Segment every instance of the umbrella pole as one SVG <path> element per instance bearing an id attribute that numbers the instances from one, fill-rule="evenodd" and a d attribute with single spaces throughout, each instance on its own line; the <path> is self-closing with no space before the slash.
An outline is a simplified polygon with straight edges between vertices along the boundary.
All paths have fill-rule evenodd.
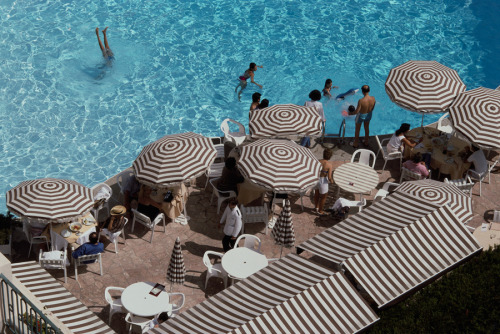
<path id="1" fill-rule="evenodd" d="M 283 245 L 281 245 L 280 258 L 281 260 L 283 248 Z"/>

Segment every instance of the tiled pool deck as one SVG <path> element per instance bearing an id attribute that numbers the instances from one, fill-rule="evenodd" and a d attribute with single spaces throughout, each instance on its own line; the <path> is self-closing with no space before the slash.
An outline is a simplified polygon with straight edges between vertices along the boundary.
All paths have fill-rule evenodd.
<path id="1" fill-rule="evenodd" d="M 206 250 L 222 251 L 221 241 L 223 234 L 218 225 L 221 216 L 216 214 L 216 204 L 210 204 L 211 189 L 204 190 L 205 178 L 201 177 L 191 188 L 187 209 L 191 219 L 188 225 L 184 226 L 172 222 L 167 224 L 166 235 L 158 225 L 151 245 L 149 242 L 150 232 L 146 232 L 141 225 L 136 225 L 134 233 L 130 233 L 131 223 L 126 228 L 126 245 L 119 243 L 119 254 L 114 254 L 114 245 L 105 240 L 105 251 L 102 257 L 103 261 L 104 275 L 100 277 L 98 264 L 89 265 L 78 270 L 79 282 L 75 281 L 73 266 L 68 269 L 68 283 L 64 284 L 63 272 L 56 270 L 48 271 L 76 297 L 106 323 L 108 319 L 108 308 L 104 296 L 104 289 L 109 286 L 124 287 L 139 281 L 160 282 L 170 287 L 166 280 L 166 273 L 175 239 L 180 236 L 187 273 L 186 282 L 183 286 L 174 285 L 172 291 L 185 293 L 186 299 L 185 310 L 217 293 L 223 289 L 222 280 L 215 278 L 210 280 L 206 290 L 204 286 L 206 269 L 202 262 L 202 256 Z M 296 235 L 296 245 L 332 226 L 336 222 L 330 217 L 320 217 L 312 212 L 312 196 L 304 196 L 304 213 L 301 210 L 299 197 L 292 197 L 292 217 Z M 473 218 L 469 225 L 476 227 L 489 218 L 485 212 L 500 207 L 500 173 L 496 169 L 491 175 L 491 182 L 483 184 L 482 197 L 478 197 L 479 185 L 475 185 L 473 191 Z M 251 224 L 246 226 L 246 233 L 255 234 L 262 240 L 262 252 L 269 258 L 280 257 L 280 246 L 275 245 L 271 236 L 264 234 L 264 224 Z M 399 181 L 398 161 L 389 161 L 385 171 L 381 171 L 384 161 L 380 156 L 375 167 L 379 174 L 379 188 L 387 181 Z M 13 262 L 27 261 L 26 253 L 29 246 L 21 231 L 17 230 L 13 238 Z M 349 161 L 354 149 L 346 144 L 334 149 L 335 153 L 332 159 L 335 167 Z M 124 314 L 114 314 L 110 327 L 120 333 L 125 332 Z M 333 205 L 337 188 L 331 185 L 326 207 Z M 319 158 L 323 149 L 319 144 L 312 149 Z M 498 152 L 492 151 L 488 157 L 491 162 L 498 158 Z M 376 141 L 372 138 L 368 148 L 377 151 Z M 283 249 L 283 255 L 294 252 L 295 248 Z M 28 260 L 35 260 L 38 252 L 36 248 Z M 369 205 L 377 190 L 373 190 L 371 196 L 366 196 Z M 353 195 L 341 192 L 342 197 L 353 199 Z M 113 185 L 114 198 L 119 192 L 117 186 Z M 115 183 L 112 178 L 108 184 Z"/>

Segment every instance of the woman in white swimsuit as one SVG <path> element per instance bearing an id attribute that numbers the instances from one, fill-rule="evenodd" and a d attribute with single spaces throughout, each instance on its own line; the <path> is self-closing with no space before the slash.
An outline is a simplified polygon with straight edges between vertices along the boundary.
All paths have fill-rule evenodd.
<path id="1" fill-rule="evenodd" d="M 315 205 L 315 211 L 322 215 L 328 215 L 323 211 L 326 200 L 329 188 L 329 183 L 333 183 L 332 175 L 333 171 L 333 165 L 329 160 L 333 153 L 331 149 L 325 149 L 323 153 L 323 159 L 319 160 L 322 167 L 320 172 L 319 179 L 315 193 L 314 199 Z"/>

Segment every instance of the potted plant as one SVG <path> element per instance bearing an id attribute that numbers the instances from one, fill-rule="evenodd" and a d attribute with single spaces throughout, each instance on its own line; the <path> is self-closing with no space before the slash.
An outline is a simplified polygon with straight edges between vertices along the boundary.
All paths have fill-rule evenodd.
<path id="1" fill-rule="evenodd" d="M 0 252 L 6 255 L 11 255 L 12 228 L 14 221 L 13 215 L 9 212 L 5 215 L 0 213 Z"/>

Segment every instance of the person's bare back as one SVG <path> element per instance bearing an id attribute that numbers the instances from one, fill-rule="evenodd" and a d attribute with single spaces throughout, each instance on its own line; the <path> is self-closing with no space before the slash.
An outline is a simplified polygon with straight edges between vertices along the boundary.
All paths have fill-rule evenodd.
<path id="1" fill-rule="evenodd" d="M 373 111 L 376 102 L 374 97 L 367 95 L 366 95 L 358 101 L 358 106 L 356 112 L 356 113 L 365 114 L 369 113 L 369 112 Z"/>

